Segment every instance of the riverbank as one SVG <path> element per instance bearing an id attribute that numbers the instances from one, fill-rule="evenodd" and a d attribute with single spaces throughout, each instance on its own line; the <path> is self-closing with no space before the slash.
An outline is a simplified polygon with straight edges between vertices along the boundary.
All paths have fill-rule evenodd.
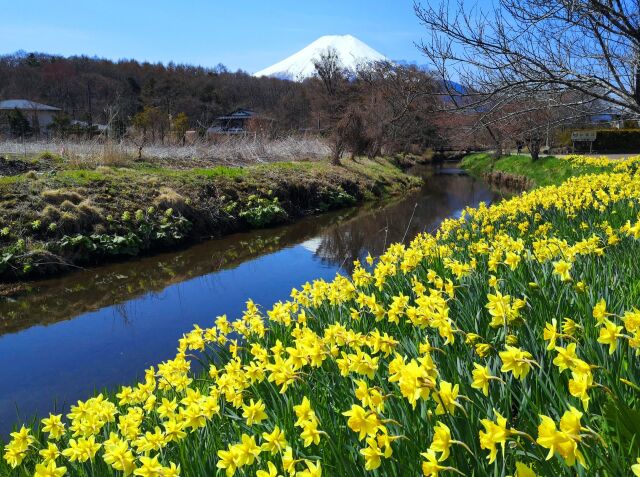
<path id="1" fill-rule="evenodd" d="M 472 469 L 480 476 L 504 475 L 628 475 L 638 456 L 636 426 L 640 375 L 636 355 L 640 346 L 640 263 L 635 259 L 640 251 L 640 176 L 632 163 L 620 170 L 572 178 L 559 186 L 544 187 L 488 207 L 469 208 L 457 219 L 446 220 L 435 235 L 420 234 L 408 246 L 392 245 L 376 260 L 357 266 L 349 278 L 340 274 L 332 282 L 319 279 L 296 288 L 289 299 L 266 310 L 249 301 L 243 311 L 219 317 L 208 327 L 196 326 L 181 338 L 176 357 L 148 370 L 139 384 L 78 403 L 66 417 L 56 414 L 11 436 L 0 471 L 28 476 L 36 469 L 62 469 L 71 477 L 108 476 L 117 471 L 189 476 L 248 473 L 321 475 L 360 476 L 377 469 L 379 475 L 459 473 Z M 206 373 L 194 372 L 191 367 L 206 359 Z"/>
<path id="2" fill-rule="evenodd" d="M 49 153 L 28 160 L 15 158 L 4 162 L 5 176 L 0 177 L 0 279 L 6 280 L 39 277 L 62 272 L 80 266 L 108 261 L 118 257 L 141 255 L 235 232 L 287 223 L 303 217 L 360 203 L 364 201 L 400 194 L 420 185 L 421 179 L 405 173 L 396 160 L 381 158 L 344 161 L 342 166 L 335 166 L 326 161 L 282 162 L 242 167 L 174 168 L 164 163 L 130 161 L 127 165 L 100 166 L 68 161 Z"/>
<path id="3" fill-rule="evenodd" d="M 514 155 L 504 156 L 496 160 L 490 153 L 479 153 L 466 156 L 460 166 L 476 177 L 482 177 L 489 183 L 498 188 L 504 187 L 517 191 L 527 190 L 536 187 L 552 185 L 559 185 L 571 177 L 592 173 L 602 172 L 613 168 L 615 162 L 595 158 L 591 161 L 586 162 L 577 160 L 580 156 L 567 156 L 560 158 L 552 156 L 542 157 L 535 161 L 529 156 Z"/>

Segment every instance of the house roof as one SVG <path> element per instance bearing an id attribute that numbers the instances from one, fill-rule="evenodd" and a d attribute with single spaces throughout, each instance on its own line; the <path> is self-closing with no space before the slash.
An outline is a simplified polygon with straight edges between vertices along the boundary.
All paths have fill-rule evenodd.
<path id="1" fill-rule="evenodd" d="M 79 120 L 72 120 L 71 119 L 70 124 L 74 126 L 85 127 L 89 127 L 90 125 L 88 122 Z M 108 128 L 108 126 L 102 124 L 92 123 L 91 126 L 99 131 L 106 131 Z"/>
<path id="2" fill-rule="evenodd" d="M 254 111 L 249 109 L 245 109 L 241 108 L 243 109 L 238 109 L 227 115 L 219 117 L 215 119 L 222 120 L 243 119 L 247 119 L 255 116 L 258 114 Z"/>
<path id="3" fill-rule="evenodd" d="M 11 110 L 15 109 L 24 110 L 51 111 L 59 111 L 62 109 L 28 100 L 22 99 L 15 99 L 13 100 L 8 100 L 0 101 L 0 110 Z"/>

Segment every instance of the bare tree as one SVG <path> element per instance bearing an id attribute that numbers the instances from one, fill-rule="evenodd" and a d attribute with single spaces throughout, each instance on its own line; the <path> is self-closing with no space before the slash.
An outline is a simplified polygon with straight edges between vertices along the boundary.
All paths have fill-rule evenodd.
<path id="1" fill-rule="evenodd" d="M 572 91 L 556 92 L 532 90 L 523 86 L 506 94 L 494 94 L 490 102 L 485 103 L 482 108 L 477 108 L 474 116 L 475 124 L 470 130 L 477 133 L 484 132 L 493 146 L 495 158 L 500 158 L 507 143 L 525 143 L 534 161 L 538 159 L 544 142 L 547 147 L 551 146 L 550 140 L 557 129 L 563 126 L 574 124 L 576 120 L 590 114 L 590 108 L 576 106 L 581 103 L 590 104 L 590 101 L 581 99 L 581 95 Z"/>
<path id="2" fill-rule="evenodd" d="M 415 2 L 415 13 L 430 33 L 430 37 L 421 43 L 420 48 L 431 61 L 442 80 L 443 92 L 449 99 L 444 103 L 453 109 L 472 110 L 485 119 L 479 123 L 500 142 L 490 125 L 526 114 L 534 115 L 550 108 L 561 108 L 566 112 L 552 119 L 556 122 L 583 115 L 614 111 L 631 115 L 640 115 L 640 3 L 636 0 L 497 0 L 494 8 L 489 11 L 467 6 L 464 0 L 455 0 L 454 4 L 447 2 L 422 4 Z M 452 87 L 454 79 L 464 85 L 464 93 Z M 550 119 L 546 117 L 535 128 L 548 127 Z M 518 111 L 504 105 L 522 105 Z"/>
<path id="3" fill-rule="evenodd" d="M 366 120 L 363 116 L 360 106 L 357 102 L 349 105 L 336 125 L 336 133 L 340 136 L 344 149 L 350 151 L 352 161 L 357 156 L 365 154 L 372 156 L 372 145 L 373 139 L 370 133 L 371 128 L 365 124 Z"/>
<path id="4" fill-rule="evenodd" d="M 318 58 L 314 60 L 314 64 L 317 76 L 320 80 L 323 86 L 320 96 L 322 101 L 320 107 L 323 117 L 324 127 L 328 130 L 332 153 L 332 162 L 335 166 L 340 164 L 340 159 L 345 150 L 346 140 L 344 132 L 339 125 L 347 107 L 350 86 L 337 52 L 334 48 L 328 48 L 320 53 Z"/>
<path id="5" fill-rule="evenodd" d="M 330 47 L 320 53 L 318 57 L 313 61 L 317 76 L 320 78 L 328 94 L 332 96 L 336 95 L 340 85 L 344 80 L 345 75 L 344 68 L 341 63 L 337 50 L 332 47 Z"/>
<path id="6" fill-rule="evenodd" d="M 429 142 L 433 136 L 425 131 L 424 125 L 430 123 L 430 117 L 435 108 L 433 94 L 436 90 L 436 85 L 431 75 L 413 66 L 403 66 L 384 61 L 360 65 L 357 72 L 358 90 L 358 108 L 366 126 L 366 134 L 369 138 L 369 155 L 379 154 L 383 148 L 389 150 L 396 149 L 407 150 L 413 141 Z"/>

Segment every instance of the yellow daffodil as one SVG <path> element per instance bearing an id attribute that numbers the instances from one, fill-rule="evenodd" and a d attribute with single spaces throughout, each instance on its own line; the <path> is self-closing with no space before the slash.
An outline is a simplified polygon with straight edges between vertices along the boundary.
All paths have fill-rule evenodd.
<path id="1" fill-rule="evenodd" d="M 243 405 L 243 417 L 246 419 L 247 425 L 251 426 L 255 423 L 259 423 L 266 419 L 267 415 L 265 411 L 265 405 L 261 399 L 256 402 L 252 399 L 251 399 L 249 404 Z"/>
<path id="2" fill-rule="evenodd" d="M 501 368 L 501 372 L 512 372 L 515 378 L 520 379 L 524 379 L 529 372 L 532 364 L 536 362 L 532 360 L 532 355 L 528 352 L 518 348 L 506 345 L 505 351 L 500 352 L 499 355 L 503 364 Z"/>
<path id="3" fill-rule="evenodd" d="M 496 422 L 487 419 L 483 419 L 480 421 L 486 431 L 480 431 L 479 435 L 481 448 L 489 450 L 489 455 L 487 456 L 490 465 L 495 461 L 497 454 L 497 444 L 500 444 L 504 453 L 505 446 L 507 438 L 510 436 L 510 432 L 507 428 L 506 423 L 506 419 L 494 409 L 494 413 L 496 417 Z"/>
<path id="4" fill-rule="evenodd" d="M 362 440 L 368 436 L 375 435 L 378 430 L 382 427 L 382 423 L 375 412 L 365 410 L 365 409 L 360 406 L 354 404 L 349 411 L 341 413 L 345 416 L 349 417 L 347 424 L 352 431 L 359 433 L 358 439 Z"/>
<path id="5" fill-rule="evenodd" d="M 66 474 L 67 468 L 64 466 L 60 466 L 58 467 L 54 461 L 51 460 L 45 463 L 41 463 L 36 465 L 35 470 L 34 477 L 62 477 Z"/>

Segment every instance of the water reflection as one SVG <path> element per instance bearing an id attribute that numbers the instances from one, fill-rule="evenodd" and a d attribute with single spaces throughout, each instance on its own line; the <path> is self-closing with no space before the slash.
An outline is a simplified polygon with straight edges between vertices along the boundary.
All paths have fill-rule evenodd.
<path id="1" fill-rule="evenodd" d="M 112 264 L 70 274 L 59 278 L 31 283 L 29 292 L 17 298 L 5 299 L 0 298 L 0 335 L 16 332 L 35 325 L 44 325 L 74 318 L 85 313 L 113 305 L 114 312 L 126 321 L 131 301 L 144 295 L 159 298 L 167 287 L 198 277 L 208 281 L 215 272 L 236 267 L 242 263 L 302 242 L 321 233 L 324 228 L 344 221 L 363 212 L 354 208 L 313 218 L 309 218 L 290 226 L 233 235 L 227 237 L 198 244 L 184 250 L 147 257 L 128 262 Z"/>
<path id="2" fill-rule="evenodd" d="M 459 215 L 466 206 L 495 200 L 496 195 L 485 187 L 482 183 L 455 170 L 446 170 L 428 178 L 424 188 L 400 201 L 372 211 L 326 229 L 319 238 L 315 254 L 327 263 L 336 264 L 351 272 L 353 260 L 361 258 L 369 252 L 374 256 L 382 254 L 389 244 L 397 242 L 408 242 L 421 232 L 433 232 L 445 218 Z"/>
<path id="3" fill-rule="evenodd" d="M 433 231 L 444 218 L 458 215 L 465 206 L 494 201 L 495 195 L 480 182 L 452 171 L 429 176 L 421 190 L 392 203 L 374 204 L 307 219 L 290 226 L 236 235 L 200 244 L 185 250 L 79 272 L 60 278 L 33 284 L 33 293 L 0 303 L 0 435 L 5 435 L 15 421 L 48 412 L 56 400 L 60 407 L 91 394 L 96 388 L 111 387 L 134 380 L 147 367 L 173 356 L 178 337 L 195 323 L 208 327 L 216 316 L 225 313 L 230 317 L 239 316 L 249 296 L 266 307 L 287 296 L 292 288 L 314 278 L 330 279 L 338 272 L 351 269 L 353 260 L 368 253 L 379 254 L 392 242 L 411 240 L 419 231 Z"/>

